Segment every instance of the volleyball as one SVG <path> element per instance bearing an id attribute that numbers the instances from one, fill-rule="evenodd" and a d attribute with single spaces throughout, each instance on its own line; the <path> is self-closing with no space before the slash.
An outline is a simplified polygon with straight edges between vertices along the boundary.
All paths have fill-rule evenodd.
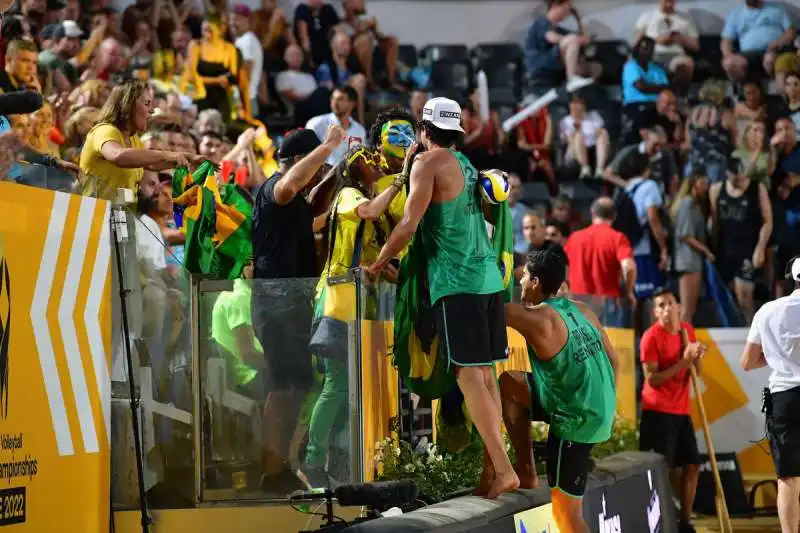
<path id="1" fill-rule="evenodd" d="M 508 199 L 510 187 L 508 181 L 507 174 L 500 170 L 492 169 L 480 172 L 479 185 L 480 192 L 484 200 L 490 204 L 498 204 Z"/>

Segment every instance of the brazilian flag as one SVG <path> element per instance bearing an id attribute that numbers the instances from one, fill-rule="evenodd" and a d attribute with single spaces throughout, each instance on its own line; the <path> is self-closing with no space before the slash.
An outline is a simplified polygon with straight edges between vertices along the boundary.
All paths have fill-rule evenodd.
<path id="1" fill-rule="evenodd" d="M 185 176 L 190 175 L 192 184 L 180 195 L 175 199 L 175 203 L 184 206 L 182 229 L 186 235 L 184 266 L 190 273 L 212 275 L 219 279 L 234 279 L 240 277 L 243 268 L 252 255 L 251 233 L 252 229 L 252 207 L 245 193 L 235 183 L 226 183 L 220 192 L 215 174 L 216 169 L 212 162 L 205 161 L 191 174 L 182 174 L 178 177 L 188 182 Z"/>

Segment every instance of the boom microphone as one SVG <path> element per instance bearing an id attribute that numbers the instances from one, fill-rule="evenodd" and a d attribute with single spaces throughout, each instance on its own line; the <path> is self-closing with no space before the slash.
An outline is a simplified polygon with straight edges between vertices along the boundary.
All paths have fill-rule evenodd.
<path id="1" fill-rule="evenodd" d="M 416 500 L 418 496 L 418 488 L 412 480 L 395 480 L 353 485 L 342 485 L 333 490 L 316 491 L 296 493 L 290 497 L 292 501 L 317 501 L 336 498 L 340 506 L 364 506 L 376 508 L 399 506 Z"/>
<path id="2" fill-rule="evenodd" d="M 41 94 L 35 91 L 26 90 L 22 91 L 12 92 L 0 95 L 0 115 L 30 114 L 36 111 L 42 107 L 43 103 L 43 99 Z"/>

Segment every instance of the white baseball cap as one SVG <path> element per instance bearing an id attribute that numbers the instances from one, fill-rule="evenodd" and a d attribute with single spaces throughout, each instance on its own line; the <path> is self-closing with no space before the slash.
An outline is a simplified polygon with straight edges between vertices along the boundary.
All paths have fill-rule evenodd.
<path id="1" fill-rule="evenodd" d="M 794 280 L 800 282 L 800 258 L 796 258 L 793 262 L 791 268 L 791 275 Z"/>
<path id="2" fill-rule="evenodd" d="M 430 123 L 437 128 L 444 130 L 458 131 L 464 133 L 464 131 L 461 126 L 461 108 L 458 103 L 453 100 L 442 97 L 438 97 L 428 100 L 423 109 L 422 120 Z"/>

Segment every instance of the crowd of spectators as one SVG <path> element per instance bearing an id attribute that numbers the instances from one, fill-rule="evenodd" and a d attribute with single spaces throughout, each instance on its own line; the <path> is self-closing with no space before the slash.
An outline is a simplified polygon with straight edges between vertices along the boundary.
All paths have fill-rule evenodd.
<path id="1" fill-rule="evenodd" d="M 394 36 L 384 34 L 362 0 L 344 0 L 341 6 L 309 0 L 288 14 L 273 0 L 262 0 L 259 9 L 217 1 L 204 5 L 187 0 L 138 0 L 120 13 L 105 0 L 17 0 L 5 14 L 0 42 L 0 88 L 4 93 L 25 90 L 43 94 L 44 104 L 36 113 L 3 116 L 0 129 L 15 129 L 24 143 L 23 164 L 12 165 L 8 176 L 26 183 L 70 184 L 86 192 L 99 192 L 95 182 L 108 170 L 91 146 L 106 139 L 92 129 L 113 86 L 128 78 L 146 79 L 154 90 L 147 126 L 120 131 L 119 147 L 161 151 L 165 163 L 203 158 L 243 166 L 240 183 L 254 193 L 278 167 L 276 151 L 285 130 L 306 126 L 322 139 L 331 123 L 343 127 L 350 141 L 366 142 L 369 125 L 389 94 L 419 121 L 423 103 L 433 95 L 459 96 L 463 108 L 461 149 L 478 168 L 499 168 L 511 174 L 518 253 L 539 245 L 540 235 L 556 236 L 569 252 L 571 235 L 602 220 L 614 220 L 628 204 L 618 197 L 628 196 L 642 228 L 627 231 L 632 263 L 623 268 L 595 264 L 581 250 L 570 254 L 572 290 L 629 301 L 643 300 L 654 287 L 674 280 L 690 314 L 701 294 L 706 261 L 712 261 L 749 318 L 758 303 L 787 291 L 781 273 L 784 260 L 800 251 L 800 154 L 796 139 L 800 126 L 800 65 L 794 25 L 782 6 L 750 0 L 728 13 L 713 63 L 694 22 L 669 0 L 643 12 L 637 19 L 627 55 L 617 65 L 609 55 L 599 60 L 598 49 L 571 0 L 550 0 L 538 10 L 519 53 L 518 73 L 506 81 L 516 99 L 498 97 L 498 70 L 467 57 L 466 83 L 441 84 L 441 64 L 408 59 Z M 565 83 L 569 96 L 536 113 L 508 132 L 501 121 L 528 102 L 521 94 L 536 95 Z M 486 69 L 490 79 L 490 111 L 484 109 L 474 73 Z M 587 269 L 614 280 L 610 283 L 575 282 Z M 330 154 L 327 163 L 334 166 L 347 151 L 347 141 Z M 130 170 L 131 182 L 142 180 L 142 172 Z M 572 17 L 576 22 L 571 30 L 562 25 Z M 162 172 L 155 177 L 166 183 L 170 176 Z M 577 199 L 576 189 L 590 192 Z"/>

